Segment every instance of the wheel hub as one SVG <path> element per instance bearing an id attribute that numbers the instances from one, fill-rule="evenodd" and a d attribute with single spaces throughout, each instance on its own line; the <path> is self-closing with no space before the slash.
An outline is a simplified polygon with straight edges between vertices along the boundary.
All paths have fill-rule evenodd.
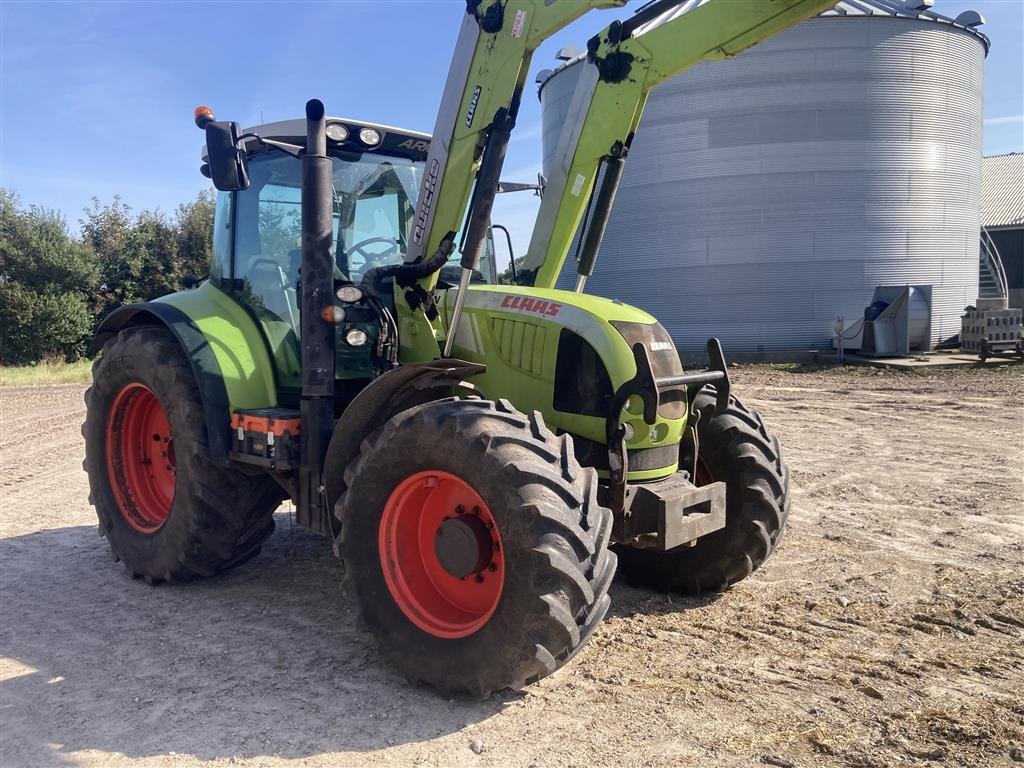
<path id="1" fill-rule="evenodd" d="M 465 637 L 481 629 L 495 612 L 502 596 L 505 573 L 505 558 L 496 518 L 474 487 L 460 477 L 443 471 L 426 470 L 411 474 L 396 486 L 385 504 L 378 531 L 378 549 L 382 574 L 395 604 L 414 625 L 433 636 L 448 639 Z"/>
<path id="2" fill-rule="evenodd" d="M 176 485 L 176 458 L 169 422 L 160 401 L 152 390 L 137 381 L 123 387 L 114 399 L 109 412 L 106 434 L 107 466 L 110 485 L 118 507 L 126 522 L 139 533 L 150 534 L 160 529 L 169 517 Z"/>
<path id="3" fill-rule="evenodd" d="M 479 516 L 469 515 L 462 515 L 458 517 L 446 519 L 437 530 L 435 542 L 435 554 L 442 568 L 456 578 L 463 578 L 483 571 L 491 561 L 493 552 L 491 537 L 486 525 L 480 520 Z"/>

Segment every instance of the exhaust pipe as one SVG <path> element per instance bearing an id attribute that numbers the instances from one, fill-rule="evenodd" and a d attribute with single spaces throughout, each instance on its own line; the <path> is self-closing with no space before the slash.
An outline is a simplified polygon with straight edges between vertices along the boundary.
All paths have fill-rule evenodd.
<path id="1" fill-rule="evenodd" d="M 306 103 L 307 135 L 306 146 L 302 159 L 301 237 L 302 241 L 300 327 L 302 385 L 300 405 L 301 427 L 301 465 L 297 522 L 321 533 L 330 533 L 331 525 L 322 478 L 324 459 L 334 426 L 335 348 L 336 325 L 323 321 L 322 310 L 334 303 L 333 244 L 332 220 L 334 195 L 332 162 L 327 155 L 325 111 L 323 103 L 315 99 Z"/>

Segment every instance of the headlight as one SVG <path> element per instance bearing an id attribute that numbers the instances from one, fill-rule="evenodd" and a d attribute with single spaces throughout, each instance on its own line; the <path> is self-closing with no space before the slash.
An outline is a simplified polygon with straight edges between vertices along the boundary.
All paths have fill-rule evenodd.
<path id="1" fill-rule="evenodd" d="M 355 328 L 349 330 L 345 333 L 344 338 L 347 344 L 354 347 L 362 346 L 367 343 L 368 338 L 367 334 L 362 330 Z"/>
<path id="2" fill-rule="evenodd" d="M 355 303 L 360 301 L 363 297 L 361 290 L 355 285 L 348 284 L 340 286 L 336 293 L 338 299 L 345 303 Z"/>
<path id="3" fill-rule="evenodd" d="M 676 376 L 683 373 L 683 367 L 675 346 L 666 330 L 658 323 L 647 324 L 619 321 L 610 321 L 622 336 L 630 347 L 640 342 L 647 349 L 654 377 Z M 661 391 L 661 402 L 658 413 L 662 418 L 673 419 L 682 418 L 685 414 L 684 401 L 685 397 L 683 388 Z"/>
<path id="4" fill-rule="evenodd" d="M 349 137 L 349 132 L 346 126 L 340 123 L 331 123 L 326 126 L 326 134 L 328 138 L 334 141 L 339 142 L 345 141 Z"/>
<path id="5" fill-rule="evenodd" d="M 378 144 L 381 142 L 382 138 L 381 132 L 373 128 L 362 128 L 359 133 L 359 137 L 360 141 L 367 145 L 373 146 Z"/>
<path id="6" fill-rule="evenodd" d="M 682 374 L 683 370 L 682 364 L 675 346 L 666 330 L 658 323 L 647 324 L 618 321 L 610 321 L 631 347 L 637 343 L 643 344 L 647 349 L 650 355 L 653 373 L 659 377 Z"/>

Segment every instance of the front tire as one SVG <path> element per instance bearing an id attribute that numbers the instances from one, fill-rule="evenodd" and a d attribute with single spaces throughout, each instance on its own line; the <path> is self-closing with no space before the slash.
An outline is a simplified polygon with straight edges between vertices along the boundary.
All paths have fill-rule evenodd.
<path id="1" fill-rule="evenodd" d="M 661 553 L 622 546 L 617 547 L 621 571 L 628 580 L 664 590 L 695 594 L 726 589 L 749 575 L 767 559 L 777 546 L 789 514 L 789 472 L 782 458 L 778 440 L 767 431 L 759 415 L 731 396 L 725 413 L 715 415 L 715 393 L 713 387 L 705 387 L 696 396 L 693 408 L 701 413 L 697 427 L 699 443 L 696 485 L 719 481 L 726 482 L 726 527 L 698 540 L 694 546 Z"/>
<path id="2" fill-rule="evenodd" d="M 335 507 L 342 524 L 336 547 L 344 563 L 347 589 L 355 595 L 364 624 L 375 635 L 383 653 L 410 678 L 447 692 L 467 692 L 480 698 L 502 688 L 520 688 L 558 669 L 585 644 L 610 606 L 607 592 L 617 561 L 607 547 L 612 523 L 611 512 L 597 503 L 597 475 L 575 461 L 570 438 L 553 436 L 537 414 L 523 415 L 506 402 L 448 399 L 416 406 L 398 414 L 364 441 L 359 455 L 345 471 L 346 490 Z"/>
<path id="3" fill-rule="evenodd" d="M 210 454 L 202 402 L 192 369 L 178 341 L 164 328 L 142 327 L 125 329 L 105 345 L 93 368 L 93 384 L 85 393 L 87 412 L 82 431 L 85 440 L 86 456 L 83 466 L 89 476 L 90 498 L 98 516 L 100 533 L 108 539 L 114 558 L 123 561 L 130 574 L 153 583 L 191 580 L 230 568 L 254 556 L 274 529 L 273 514 L 284 494 L 272 477 L 262 475 L 252 476 L 216 464 Z"/>

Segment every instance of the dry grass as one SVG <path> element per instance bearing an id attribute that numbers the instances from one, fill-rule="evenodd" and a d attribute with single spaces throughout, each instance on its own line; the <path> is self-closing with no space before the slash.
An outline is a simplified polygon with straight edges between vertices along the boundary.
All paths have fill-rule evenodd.
<path id="1" fill-rule="evenodd" d="M 85 383 L 90 380 L 91 370 L 91 360 L 80 360 L 73 363 L 45 361 L 29 366 L 0 366 L 0 387 L 31 386 L 43 386 L 76 383 Z"/>

